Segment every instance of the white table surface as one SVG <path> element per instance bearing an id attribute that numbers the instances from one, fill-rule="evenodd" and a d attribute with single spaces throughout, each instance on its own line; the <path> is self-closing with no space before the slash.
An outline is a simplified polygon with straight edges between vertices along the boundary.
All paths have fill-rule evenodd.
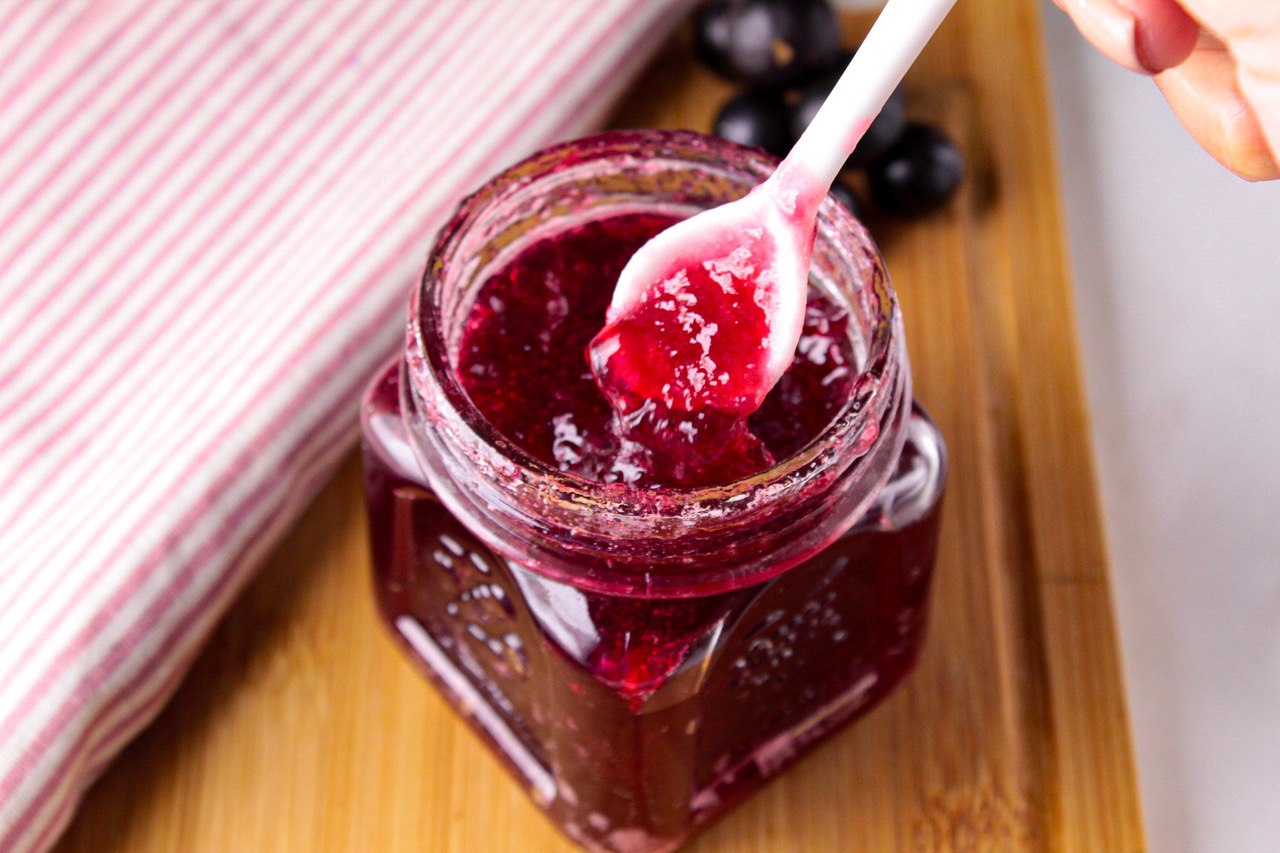
<path id="1" fill-rule="evenodd" d="M 1185 135 L 1150 81 L 1119 69 L 1088 48 L 1057 9 L 1044 2 L 1057 134 L 1085 366 L 1146 820 L 1152 851 L 1280 851 L 1280 183 L 1248 185 L 1217 165 Z"/>

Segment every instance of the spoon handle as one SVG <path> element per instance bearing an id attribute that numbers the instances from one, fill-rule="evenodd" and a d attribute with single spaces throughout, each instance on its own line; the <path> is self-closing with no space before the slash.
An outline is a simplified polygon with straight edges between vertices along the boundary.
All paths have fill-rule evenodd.
<path id="1" fill-rule="evenodd" d="M 827 99 L 786 158 L 790 162 L 801 165 L 826 188 L 833 182 L 846 160 L 918 55 L 957 0 L 889 0 Z"/>

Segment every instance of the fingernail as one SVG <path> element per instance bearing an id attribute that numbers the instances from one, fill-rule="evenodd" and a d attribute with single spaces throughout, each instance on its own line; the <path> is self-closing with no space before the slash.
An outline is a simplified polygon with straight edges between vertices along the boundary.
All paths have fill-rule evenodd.
<path id="1" fill-rule="evenodd" d="M 1132 16 L 1135 22 L 1134 33 L 1134 54 L 1145 70 L 1152 74 L 1157 74 L 1181 64 L 1193 50 L 1200 33 L 1200 26 L 1173 0 L 1117 0 Z"/>
<path id="2" fill-rule="evenodd" d="M 1136 22 L 1134 48 L 1136 59 L 1147 73 L 1153 75 L 1160 73 L 1176 63 L 1165 63 L 1160 60 L 1159 47 L 1150 37 L 1147 29 L 1140 22 Z"/>

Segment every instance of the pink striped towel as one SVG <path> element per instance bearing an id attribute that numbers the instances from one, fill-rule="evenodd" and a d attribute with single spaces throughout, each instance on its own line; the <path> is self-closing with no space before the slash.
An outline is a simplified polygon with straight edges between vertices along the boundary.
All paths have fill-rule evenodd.
<path id="1" fill-rule="evenodd" d="M 360 386 L 399 340 L 408 292 L 434 232 L 457 199 L 501 166 L 549 141 L 589 130 L 689 0 L 261 0 L 0 0 L 0 851 L 45 849 L 66 823 L 85 786 L 162 705 L 227 604 L 354 440 Z"/>

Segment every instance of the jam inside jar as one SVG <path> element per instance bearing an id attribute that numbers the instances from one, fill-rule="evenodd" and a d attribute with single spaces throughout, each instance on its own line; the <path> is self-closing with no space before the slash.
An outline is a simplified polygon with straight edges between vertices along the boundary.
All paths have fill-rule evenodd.
<path id="1" fill-rule="evenodd" d="M 933 424 L 913 402 L 899 313 L 878 254 L 862 226 L 831 198 L 821 208 L 811 271 L 810 323 L 794 366 L 749 423 L 760 470 L 701 471 L 706 485 L 669 485 L 610 442 L 608 405 L 595 398 L 578 338 L 598 331 L 616 272 L 645 230 L 740 196 L 769 175 L 773 165 L 763 154 L 686 132 L 612 132 L 548 149 L 500 174 L 464 202 L 437 241 L 411 307 L 406 349 L 370 386 L 362 411 L 364 465 L 378 607 L 395 637 L 557 825 L 587 849 L 622 851 L 672 850 L 842 724 L 873 707 L 908 673 L 921 647 L 945 473 L 945 450 Z"/>

